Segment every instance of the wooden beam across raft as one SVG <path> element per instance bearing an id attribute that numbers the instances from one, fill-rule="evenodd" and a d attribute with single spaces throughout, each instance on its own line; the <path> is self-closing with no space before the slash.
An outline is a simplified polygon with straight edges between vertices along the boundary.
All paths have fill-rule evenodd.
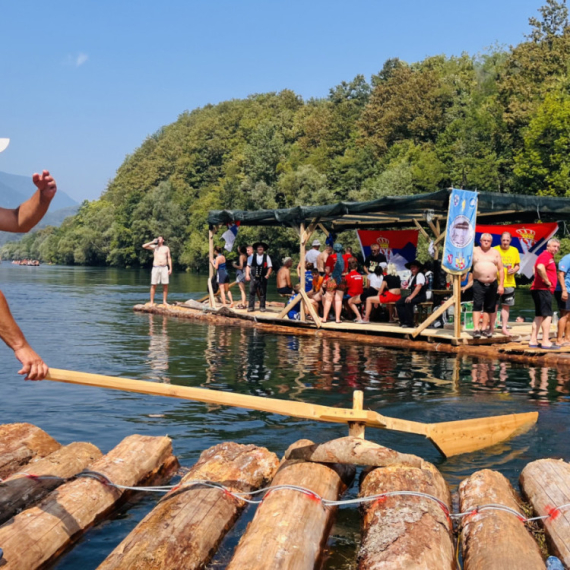
<path id="1" fill-rule="evenodd" d="M 8 477 L 18 471 L 24 466 L 36 459 L 41 459 L 58 450 L 61 446 L 56 440 L 38 427 L 28 423 L 15 423 L 11 424 L 0 425 L 0 480 Z"/>
<path id="2" fill-rule="evenodd" d="M 426 423 L 384 416 L 374 411 L 338 408 L 300 402 L 267 398 L 208 389 L 172 385 L 55 369 L 51 369 L 45 379 L 59 382 L 114 389 L 145 394 L 179 398 L 214 404 L 250 409 L 305 419 L 335 423 L 348 423 L 357 422 L 368 426 L 421 435 L 428 437 L 445 456 L 450 456 L 479 450 L 502 441 L 531 426 L 537 421 L 538 412 L 505 415 L 437 423 Z"/>
<path id="3" fill-rule="evenodd" d="M 461 521 L 462 529 L 461 540 L 464 566 L 464 570 L 544 570 L 545 566 L 538 546 L 532 535 L 514 514 L 499 509 L 483 509 L 465 517 Z M 478 506 L 493 504 L 506 506 L 524 517 L 518 497 L 508 480 L 499 472 L 486 469 L 475 472 L 468 478 L 462 481 L 459 487 L 460 512 L 474 511 Z"/>
<path id="4" fill-rule="evenodd" d="M 133 568 L 140 570 L 199 570 L 207 564 L 216 551 L 220 543 L 242 512 L 246 503 L 220 490 L 202 486 L 188 486 L 189 481 L 200 480 L 220 483 L 236 492 L 249 492 L 257 489 L 272 479 L 279 464 L 277 456 L 266 449 L 250 445 L 241 445 L 234 443 L 221 443 L 203 452 L 198 461 L 183 478 L 179 487 L 164 498 L 115 549 L 100 566 L 97 570 L 125 570 Z"/>
<path id="5" fill-rule="evenodd" d="M 4 481 L 0 488 L 0 525 L 25 508 L 37 502 L 54 489 L 65 483 L 65 479 L 72 477 L 86 468 L 103 455 L 98 448 L 90 443 L 76 442 L 63 447 L 44 458 L 26 466 Z M 41 480 L 34 477 L 48 476 Z M 26 475 L 33 475 L 32 479 Z"/>
<path id="6" fill-rule="evenodd" d="M 0 543 L 3 550 L 2 570 L 34 570 L 45 567 L 54 560 L 74 541 L 115 507 L 126 492 L 91 478 L 80 478 L 63 485 L 49 495 L 38 505 L 19 514 L 0 527 Z M 114 483 L 132 487 L 160 472 L 161 468 L 166 465 L 171 469 L 178 465 L 172 454 L 171 440 L 167 437 L 133 435 L 126 438 L 114 449 L 91 466 L 92 470 L 106 476 Z"/>
<path id="7" fill-rule="evenodd" d="M 323 558 L 324 548 L 337 508 L 324 506 L 316 497 L 291 489 L 281 489 L 268 492 L 257 510 L 253 520 L 248 527 L 237 548 L 227 570 L 312 570 L 320 567 Z M 305 488 L 323 498 L 336 501 L 346 489 L 354 477 L 355 469 L 353 465 L 321 464 L 289 459 L 282 463 L 271 485 L 288 485 Z M 299 446 L 305 447 L 314 444 L 308 440 L 301 440 L 289 447 L 288 452 Z"/>

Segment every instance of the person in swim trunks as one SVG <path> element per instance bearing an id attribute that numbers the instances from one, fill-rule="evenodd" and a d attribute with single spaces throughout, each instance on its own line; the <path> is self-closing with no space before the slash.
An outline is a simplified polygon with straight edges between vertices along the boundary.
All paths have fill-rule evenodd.
<path id="1" fill-rule="evenodd" d="M 151 274 L 150 306 L 154 306 L 154 299 L 157 285 L 162 283 L 163 291 L 163 304 L 167 306 L 167 298 L 169 281 L 169 277 L 172 272 L 172 264 L 170 250 L 168 246 L 164 245 L 164 238 L 160 236 L 149 243 L 143 244 L 143 248 L 153 251 L 153 266 Z"/>
<path id="2" fill-rule="evenodd" d="M 293 261 L 291 257 L 287 257 L 283 260 L 283 264 L 277 273 L 277 292 L 281 295 L 293 295 L 294 291 L 291 280 L 290 269 L 293 265 Z"/>
<path id="3" fill-rule="evenodd" d="M 487 232 L 481 235 L 480 246 L 474 248 L 473 253 L 473 314 L 474 330 L 471 335 L 476 338 L 483 336 L 489 338 L 493 336 L 493 331 L 490 327 L 492 314 L 496 311 L 497 297 L 504 294 L 504 273 L 502 259 L 500 253 L 492 247 L 492 235 Z M 480 325 L 481 312 L 483 315 L 483 324 L 481 330 Z"/>

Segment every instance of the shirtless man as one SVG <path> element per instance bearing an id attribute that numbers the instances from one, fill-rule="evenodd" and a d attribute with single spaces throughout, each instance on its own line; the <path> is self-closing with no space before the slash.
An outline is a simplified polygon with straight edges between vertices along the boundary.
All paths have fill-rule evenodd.
<path id="1" fill-rule="evenodd" d="M 292 295 L 294 292 L 291 281 L 290 269 L 293 264 L 291 257 L 286 257 L 283 261 L 282 267 L 278 270 L 277 277 L 277 292 L 282 295 Z"/>
<path id="2" fill-rule="evenodd" d="M 56 182 L 46 169 L 41 175 L 33 174 L 33 182 L 37 189 L 34 195 L 28 200 L 15 209 L 0 208 L 0 230 L 15 233 L 29 232 L 44 216 L 57 190 Z M 25 376 L 25 380 L 43 380 L 48 372 L 48 367 L 37 353 L 31 348 L 12 315 L 4 295 L 0 291 L 0 337 L 14 352 L 15 357 L 19 360 L 22 366 L 18 373 Z"/>
<path id="3" fill-rule="evenodd" d="M 153 266 L 151 276 L 150 305 L 154 306 L 154 299 L 157 285 L 162 283 L 163 289 L 163 304 L 167 306 L 167 300 L 169 277 L 172 272 L 172 266 L 171 255 L 169 247 L 164 244 L 164 237 L 160 236 L 154 240 L 143 245 L 143 248 L 153 251 Z"/>
<path id="4" fill-rule="evenodd" d="M 497 297 L 504 294 L 504 276 L 503 265 L 500 253 L 492 247 L 492 236 L 488 233 L 483 233 L 480 240 L 480 247 L 475 247 L 473 251 L 473 314 L 474 330 L 472 334 L 473 338 L 479 338 L 483 335 L 487 338 L 492 337 L 493 332 L 490 328 L 490 317 L 496 310 Z M 479 329 L 481 314 L 483 312 L 483 330 Z"/>
<path id="5" fill-rule="evenodd" d="M 324 250 L 324 251 L 319 254 L 316 261 L 316 266 L 320 276 L 325 276 L 325 270 L 326 262 L 328 258 L 332 253 L 332 247 L 329 245 L 327 245 Z"/>

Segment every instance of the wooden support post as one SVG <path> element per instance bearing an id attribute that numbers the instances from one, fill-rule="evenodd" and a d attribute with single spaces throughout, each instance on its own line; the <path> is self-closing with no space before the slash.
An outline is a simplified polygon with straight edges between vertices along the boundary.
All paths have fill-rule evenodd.
<path id="1" fill-rule="evenodd" d="M 412 334 L 412 337 L 415 338 L 438 318 L 451 306 L 456 302 L 453 296 L 440 306 L 437 310 L 433 311 L 431 315 L 422 323 L 417 327 Z"/>
<path id="2" fill-rule="evenodd" d="M 54 489 L 65 483 L 68 478 L 72 477 L 87 467 L 102 456 L 100 450 L 90 443 L 76 442 L 63 447 L 44 458 L 26 466 L 19 472 L 6 479 L 0 487 L 0 524 L 2 524 L 25 508 L 37 502 Z M 38 479 L 34 477 L 49 476 L 45 479 Z M 32 474 L 34 478 L 27 477 Z"/>
<path id="3" fill-rule="evenodd" d="M 245 501 L 230 495 L 219 489 L 191 484 L 192 481 L 205 480 L 223 485 L 236 493 L 246 493 L 256 490 L 272 479 L 279 465 L 278 457 L 266 449 L 250 445 L 240 445 L 232 442 L 219 444 L 203 452 L 198 461 L 183 478 L 178 488 L 163 499 L 158 504 L 117 547 L 100 566 L 97 570 L 125 570 L 129 569 L 146 570 L 199 570 L 205 567 L 215 553 L 221 541 L 237 520 L 246 505 Z"/>
<path id="4" fill-rule="evenodd" d="M 429 241 L 430 241 L 430 237 L 425 230 L 419 223 L 416 219 L 413 219 L 414 223 L 420 232 L 424 237 L 426 239 Z"/>
<path id="5" fill-rule="evenodd" d="M 455 302 L 454 305 L 454 335 L 458 342 L 461 338 L 462 325 L 461 302 L 461 275 L 453 275 L 453 297 Z"/>
<path id="6" fill-rule="evenodd" d="M 529 463 L 523 470 L 520 476 L 520 483 L 523 494 L 531 504 L 536 516 L 551 516 L 542 521 L 551 552 L 563 562 L 565 568 L 570 567 L 570 523 L 568 519 L 568 510 L 564 509 L 560 511 L 554 510 L 558 507 L 570 503 L 570 464 L 559 459 L 541 459 Z"/>
<path id="7" fill-rule="evenodd" d="M 209 294 L 210 306 L 213 310 L 216 308 L 214 292 L 213 291 L 212 281 L 214 276 L 214 268 L 211 262 L 213 258 L 214 252 L 214 231 L 211 227 L 209 230 L 209 260 L 208 258 L 209 271 L 208 288 Z"/>
<path id="8" fill-rule="evenodd" d="M 497 504 L 510 508 L 524 518 L 524 513 L 520 506 L 520 502 L 508 480 L 500 473 L 485 469 L 474 473 L 468 478 L 462 481 L 459 487 L 460 512 L 475 512 L 461 520 L 462 530 L 461 540 L 464 566 L 466 570 L 514 569 L 537 570 L 544 570 L 545 566 L 538 546 L 531 534 L 514 514 L 496 509 L 484 509 L 476 512 L 477 507 L 488 504 Z"/>
<path id="9" fill-rule="evenodd" d="M 322 223 L 318 223 L 318 226 L 324 234 L 325 234 L 328 238 L 330 234 L 329 232 L 326 228 Z"/>
<path id="10" fill-rule="evenodd" d="M 409 495 L 394 495 L 379 501 L 372 501 L 363 504 L 362 541 L 358 557 L 358 570 L 380 569 L 401 570 L 425 569 L 455 570 L 453 535 L 453 523 L 438 503 L 427 498 Z M 364 477 L 361 485 L 360 496 L 365 497 L 395 491 L 408 491 L 424 493 L 435 496 L 446 505 L 447 509 L 451 509 L 451 499 L 448 487 L 442 476 L 434 466 L 423 461 L 420 468 L 406 465 L 393 465 L 372 470 Z"/>
<path id="11" fill-rule="evenodd" d="M 209 293 L 196 301 L 199 303 L 203 303 L 209 299 L 210 294 Z M 235 282 L 230 283 L 228 288 L 230 289 L 239 283 L 237 281 L 233 281 Z M 220 289 L 218 289 L 218 290 L 215 294 L 216 298 L 220 296 Z"/>
<path id="12" fill-rule="evenodd" d="M 306 251 L 305 244 L 306 246 L 305 233 L 305 223 L 301 222 L 299 231 L 300 237 L 300 259 L 299 263 L 300 267 L 300 290 L 304 290 L 305 286 L 305 275 L 306 271 L 305 264 L 305 257 Z M 300 320 L 304 322 L 306 319 L 305 305 L 302 303 L 300 313 Z"/>
<path id="13" fill-rule="evenodd" d="M 361 439 L 365 439 L 365 424 L 358 422 L 349 422 L 349 435 Z M 359 390 L 355 390 L 353 393 L 353 410 L 358 411 L 363 411 L 363 391 Z"/>
<path id="14" fill-rule="evenodd" d="M 44 431 L 34 425 L 27 423 L 16 423 L 14 424 L 6 424 L 0 426 L 0 479 L 6 478 L 19 470 L 33 460 L 45 457 L 59 449 L 61 445 Z"/>
<path id="15" fill-rule="evenodd" d="M 300 301 L 301 303 L 302 297 L 298 295 L 288 303 L 284 309 L 278 314 L 277 318 L 280 319 L 285 318 L 285 317 L 291 309 L 295 307 Z"/>
<path id="16" fill-rule="evenodd" d="M 338 507 L 324 507 L 316 497 L 291 489 L 280 489 L 266 494 L 262 504 L 258 507 L 254 517 L 238 545 L 227 570 L 265 570 L 269 569 L 290 570 L 313 570 L 321 567 L 328 535 Z M 354 477 L 355 468 L 351 465 L 309 463 L 296 460 L 287 460 L 282 463 L 271 485 L 292 485 L 305 488 L 319 496 L 331 500 L 337 500 Z M 312 441 L 300 440 L 291 447 L 313 445 Z"/>
<path id="17" fill-rule="evenodd" d="M 50 565 L 70 544 L 115 507 L 126 491 L 108 485 L 94 478 L 80 478 L 60 486 L 56 492 L 49 495 L 37 506 L 20 513 L 0 528 L 0 542 L 4 554 L 2 562 L 6 563 L 6 569 L 33 570 Z M 157 474 L 166 463 L 176 470 L 178 464 L 172 454 L 171 440 L 167 437 L 133 435 L 124 439 L 115 449 L 92 464 L 91 468 L 118 485 L 133 486 Z"/>
<path id="18" fill-rule="evenodd" d="M 318 329 L 322 327 L 322 323 L 320 318 L 314 308 L 306 292 L 301 287 L 300 292 L 300 296 L 302 297 L 304 305 L 305 305 Z"/>

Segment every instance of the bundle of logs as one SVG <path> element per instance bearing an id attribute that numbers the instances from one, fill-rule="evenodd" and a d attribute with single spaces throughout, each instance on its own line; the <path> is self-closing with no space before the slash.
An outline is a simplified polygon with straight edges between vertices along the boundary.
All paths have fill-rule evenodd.
<path id="1" fill-rule="evenodd" d="M 352 435 L 321 444 L 302 439 L 289 447 L 281 461 L 271 451 L 252 445 L 221 443 L 203 452 L 197 462 L 99 566 L 99 570 L 132 569 L 202 569 L 210 562 L 224 539 L 253 497 L 262 499 L 226 567 L 231 570 L 299 570 L 320 568 L 326 556 L 326 547 L 341 497 L 353 482 L 357 466 L 362 466 L 359 495 L 362 517 L 361 542 L 354 567 L 362 570 L 457 569 L 458 535 L 464 569 L 545 569 L 544 555 L 523 519 L 529 516 L 510 483 L 500 473 L 488 470 L 475 472 L 458 486 L 460 515 L 452 515 L 449 488 L 437 468 L 416 456 L 400 453 Z M 169 438 L 134 435 L 127 437 L 105 456 L 90 443 L 73 443 L 64 447 L 39 428 L 29 424 L 0 425 L 0 541 L 2 570 L 25 570 L 47 567 L 90 528 L 125 504 L 134 491 L 124 487 L 165 485 L 179 470 Z M 570 507 L 557 509 L 570 502 L 570 464 L 554 460 L 538 460 L 526 466 L 521 475 L 521 487 L 533 510 L 541 519 L 551 551 L 570 568 Z M 254 493 L 267 486 L 273 487 L 269 492 Z"/>

